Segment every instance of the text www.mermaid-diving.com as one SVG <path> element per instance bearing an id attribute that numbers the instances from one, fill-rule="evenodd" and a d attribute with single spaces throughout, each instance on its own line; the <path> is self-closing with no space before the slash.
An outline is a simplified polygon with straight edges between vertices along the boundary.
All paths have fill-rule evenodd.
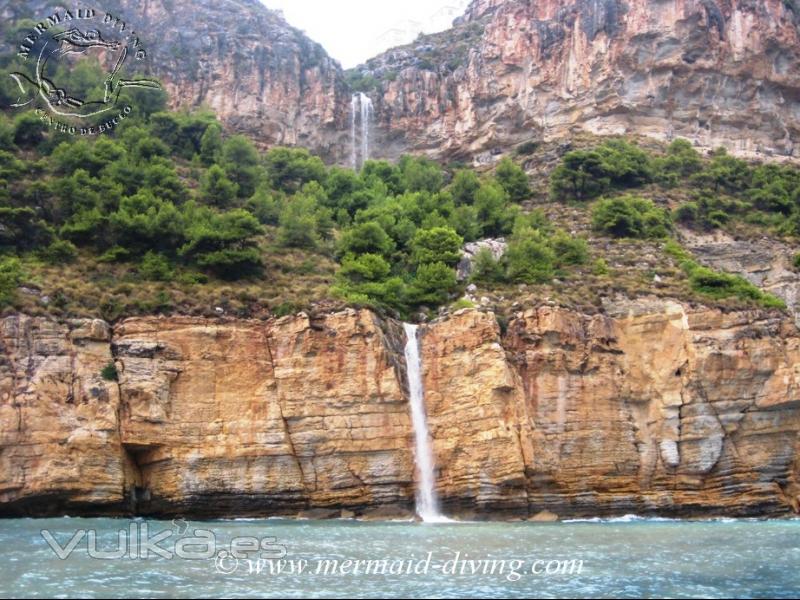
<path id="1" fill-rule="evenodd" d="M 275 577 L 308 575 L 333 577 L 384 576 L 416 576 L 439 575 L 447 577 L 502 577 L 512 582 L 531 576 L 542 577 L 575 576 L 583 573 L 585 563 L 580 559 L 506 558 L 472 558 L 469 554 L 458 551 L 451 553 L 441 553 L 429 552 L 421 558 L 389 559 L 330 559 L 326 558 L 306 559 L 238 559 L 231 555 L 221 555 L 216 558 L 215 565 L 217 572 L 228 575 L 241 575 Z"/>

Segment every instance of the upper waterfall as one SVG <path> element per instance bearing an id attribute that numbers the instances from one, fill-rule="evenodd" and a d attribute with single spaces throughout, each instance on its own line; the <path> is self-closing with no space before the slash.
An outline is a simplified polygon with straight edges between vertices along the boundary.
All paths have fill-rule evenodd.
<path id="1" fill-rule="evenodd" d="M 352 167 L 357 172 L 370 157 L 370 136 L 371 122 L 373 118 L 374 112 L 372 101 L 367 95 L 362 92 L 354 93 L 351 99 L 351 153 Z"/>

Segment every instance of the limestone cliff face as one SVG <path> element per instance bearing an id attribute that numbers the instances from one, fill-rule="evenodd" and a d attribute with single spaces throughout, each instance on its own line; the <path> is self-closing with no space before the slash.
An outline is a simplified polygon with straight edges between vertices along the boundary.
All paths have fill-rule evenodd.
<path id="1" fill-rule="evenodd" d="M 318 514 L 400 514 L 413 508 L 415 471 L 400 329 L 367 311 L 349 310 L 316 318 L 300 315 L 267 322 L 174 317 L 130 319 L 112 329 L 98 320 L 62 323 L 19 316 L 4 319 L 0 328 L 0 515 L 32 514 L 285 515 L 315 508 Z M 776 515 L 799 511 L 800 334 L 790 318 L 761 312 L 727 313 L 669 302 L 640 300 L 609 305 L 606 315 L 587 316 L 548 305 L 518 313 L 502 332 L 493 313 L 465 310 L 420 329 L 426 403 L 437 466 L 436 485 L 448 513 L 479 518 L 529 517 L 545 509 L 565 517 L 634 513 L 674 515 Z M 119 382 L 105 381 L 99 374 L 113 360 Z"/>
<path id="2" fill-rule="evenodd" d="M 109 13 L 125 22 L 128 31 L 136 31 L 149 56 L 141 63 L 164 83 L 173 109 L 208 107 L 214 111 L 229 130 L 248 134 L 263 145 L 299 145 L 309 148 L 331 160 L 339 158 L 346 145 L 339 137 L 346 135 L 349 98 L 339 64 L 331 59 L 320 45 L 287 23 L 280 13 L 268 9 L 258 0 L 147 0 L 99 0 L 90 4 L 101 15 Z M 22 3 L 0 0 L 0 16 L 7 21 L 26 19 L 40 21 L 55 13 L 64 14 L 65 4 L 46 0 L 32 0 Z"/>
<path id="3" fill-rule="evenodd" d="M 798 34 L 800 7 L 782 0 L 574 0 L 570 1 L 476 0 L 453 30 L 376 57 L 360 69 L 382 80 L 374 98 L 384 146 L 391 154 L 409 148 L 426 152 L 488 158 L 483 152 L 507 150 L 511 145 L 527 140 L 564 138 L 579 130 L 599 134 L 639 134 L 665 139 L 681 136 L 708 148 L 723 145 L 740 154 L 800 156 L 800 40 Z"/>
<path id="4" fill-rule="evenodd" d="M 564 139 L 577 132 L 647 135 L 665 140 L 681 136 L 707 148 L 724 145 L 736 154 L 800 158 L 800 4 L 792 0 L 475 0 L 454 28 L 372 58 L 357 70 L 377 81 L 368 91 L 374 103 L 376 122 L 372 132 L 373 156 L 391 158 L 412 150 L 438 156 L 485 161 L 523 141 Z M 96 7 L 125 19 L 147 45 L 152 71 L 164 81 L 174 108 L 209 106 L 231 130 L 247 133 L 263 145 L 294 144 L 309 147 L 331 161 L 350 162 L 350 92 L 341 69 L 322 48 L 257 0 L 214 2 L 207 0 L 98 0 Z M 18 3 L 0 0 L 2 19 L 45 18 L 60 4 L 44 0 Z"/>

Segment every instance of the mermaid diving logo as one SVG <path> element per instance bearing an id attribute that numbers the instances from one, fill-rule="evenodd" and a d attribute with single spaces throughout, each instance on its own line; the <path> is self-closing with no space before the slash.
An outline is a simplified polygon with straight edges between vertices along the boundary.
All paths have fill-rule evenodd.
<path id="1" fill-rule="evenodd" d="M 154 90 L 162 89 L 160 83 L 154 79 L 130 77 L 126 74 L 129 67 L 147 59 L 147 52 L 136 32 L 125 21 L 110 13 L 104 13 L 91 8 L 57 11 L 35 25 L 20 42 L 16 53 L 28 70 L 9 73 L 19 93 L 18 99 L 10 105 L 14 108 L 33 108 L 38 116 L 54 129 L 75 135 L 91 135 L 111 130 L 132 112 L 132 107 L 124 101 L 123 91 L 134 88 Z M 105 72 L 105 78 L 101 86 L 91 89 L 72 74 L 80 62 L 85 60 L 95 61 Z"/>

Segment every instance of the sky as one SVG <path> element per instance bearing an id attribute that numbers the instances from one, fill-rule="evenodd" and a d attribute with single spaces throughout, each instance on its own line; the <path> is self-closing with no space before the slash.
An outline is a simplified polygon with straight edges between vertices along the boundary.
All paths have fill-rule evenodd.
<path id="1" fill-rule="evenodd" d="M 461 14 L 468 4 L 468 0 L 404 0 L 397 2 L 387 2 L 383 0 L 261 0 L 268 8 L 282 10 L 287 21 L 293 26 L 304 31 L 310 38 L 322 44 L 330 56 L 339 61 L 344 68 L 351 68 L 389 47 L 410 41 L 414 38 L 414 21 L 428 34 L 448 27 L 450 19 L 444 18 L 436 22 L 431 18 L 440 8 L 453 7 Z M 403 36 L 412 38 L 400 41 Z"/>

